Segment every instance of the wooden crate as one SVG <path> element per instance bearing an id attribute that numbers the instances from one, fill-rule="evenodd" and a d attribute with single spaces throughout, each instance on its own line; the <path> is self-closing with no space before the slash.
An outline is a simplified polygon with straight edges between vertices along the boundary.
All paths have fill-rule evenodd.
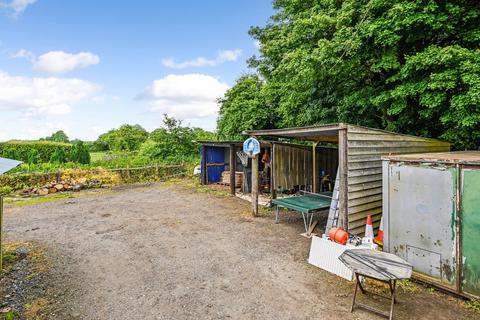
<path id="1" fill-rule="evenodd" d="M 241 172 L 236 172 L 235 175 L 235 186 L 236 188 L 240 188 L 242 186 L 243 180 L 243 173 Z M 220 183 L 226 185 L 230 185 L 230 172 L 228 171 L 223 171 L 222 174 L 222 178 Z"/>

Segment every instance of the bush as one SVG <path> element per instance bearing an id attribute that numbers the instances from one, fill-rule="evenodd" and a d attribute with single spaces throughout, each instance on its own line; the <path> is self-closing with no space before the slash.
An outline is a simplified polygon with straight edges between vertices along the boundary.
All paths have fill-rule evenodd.
<path id="1" fill-rule="evenodd" d="M 0 155 L 3 157 L 23 161 L 29 163 L 29 156 L 33 149 L 38 152 L 38 157 L 36 157 L 38 162 L 49 162 L 51 158 L 53 153 L 58 149 L 62 149 L 65 154 L 69 154 L 72 147 L 70 144 L 61 143 L 57 142 L 43 141 L 10 141 L 6 142 L 0 143 Z"/>
<path id="2" fill-rule="evenodd" d="M 64 149 L 60 148 L 56 148 L 56 149 L 52 155 L 51 154 L 50 162 L 53 163 L 63 163 L 67 162 L 67 158 Z"/>
<path id="3" fill-rule="evenodd" d="M 31 149 L 28 155 L 28 161 L 27 161 L 29 165 L 40 163 L 41 161 L 39 153 L 37 149 Z"/>
<path id="4" fill-rule="evenodd" d="M 76 163 L 86 164 L 90 164 L 90 156 L 89 151 L 86 145 L 81 141 L 76 141 L 73 146 L 71 150 L 69 160 Z"/>

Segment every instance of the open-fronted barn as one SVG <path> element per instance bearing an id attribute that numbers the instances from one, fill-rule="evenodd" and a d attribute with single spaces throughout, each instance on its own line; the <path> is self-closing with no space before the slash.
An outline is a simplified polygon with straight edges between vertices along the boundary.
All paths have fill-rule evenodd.
<path id="1" fill-rule="evenodd" d="M 313 159 L 315 159 L 315 167 L 322 171 L 324 177 L 328 177 L 331 181 L 335 180 L 338 164 L 338 150 L 333 147 L 317 147 L 314 155 L 310 146 L 276 141 L 261 141 L 261 155 L 255 159 L 262 175 L 263 187 L 261 191 L 267 191 L 275 199 L 277 191 L 306 190 L 311 191 L 311 187 L 314 183 L 312 173 L 314 168 Z M 211 141 L 203 140 L 198 142 L 201 147 L 201 171 L 200 175 L 202 184 L 221 183 L 226 183 L 230 185 L 232 194 L 236 194 L 234 186 L 238 188 L 245 183 L 250 184 L 251 178 L 252 158 L 243 163 L 239 155 L 242 151 L 243 141 Z M 317 178 L 316 184 L 321 184 L 320 176 Z M 247 186 L 246 194 L 250 192 Z M 268 189 L 264 188 L 268 182 Z M 245 187 L 241 187 L 244 192 Z"/>
<path id="2" fill-rule="evenodd" d="M 339 198 L 339 225 L 350 232 L 356 234 L 363 233 L 367 214 L 372 215 L 375 227 L 379 224 L 382 212 L 382 166 L 381 157 L 385 155 L 450 151 L 450 144 L 439 140 L 395 133 L 382 130 L 341 123 L 325 125 L 280 129 L 256 130 L 244 132 L 252 137 L 277 138 L 285 138 L 312 141 L 315 149 L 321 143 L 333 143 L 338 145 Z M 318 177 L 320 173 L 318 166 L 313 166 L 313 192 L 319 192 Z"/>

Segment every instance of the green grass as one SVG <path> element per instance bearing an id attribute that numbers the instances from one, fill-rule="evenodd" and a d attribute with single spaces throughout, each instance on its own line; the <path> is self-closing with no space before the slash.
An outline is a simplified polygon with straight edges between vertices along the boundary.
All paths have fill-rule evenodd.
<path id="1" fill-rule="evenodd" d="M 12 204 L 16 206 L 21 206 L 38 204 L 57 201 L 73 198 L 77 198 L 79 196 L 71 192 L 59 192 L 61 193 L 56 193 L 48 195 L 42 196 L 38 196 L 27 198 L 19 198 L 7 197 L 3 200 L 5 204 Z"/>
<path id="2" fill-rule="evenodd" d="M 471 310 L 475 312 L 480 313 L 480 300 L 474 300 L 470 301 L 467 301 L 466 303 L 466 307 Z"/>
<path id="3" fill-rule="evenodd" d="M 13 311 L 8 311 L 8 312 L 2 315 L 0 315 L 0 320 L 13 320 L 21 318 L 17 315 L 19 314 Z"/>
<path id="4" fill-rule="evenodd" d="M 107 153 L 108 152 L 90 152 L 90 154 L 91 162 L 102 161 L 105 155 L 106 157 Z"/>

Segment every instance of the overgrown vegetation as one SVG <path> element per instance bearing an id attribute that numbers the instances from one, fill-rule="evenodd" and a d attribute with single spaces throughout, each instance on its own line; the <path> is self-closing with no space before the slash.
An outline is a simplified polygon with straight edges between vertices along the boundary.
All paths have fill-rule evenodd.
<path id="1" fill-rule="evenodd" d="M 69 154 L 72 147 L 72 145 L 58 142 L 42 141 L 9 141 L 0 143 L 0 155 L 1 157 L 19 160 L 28 163 L 32 163 L 49 162 L 52 158 L 52 156 L 57 160 L 58 156 L 53 156 L 55 154 L 63 153 L 65 155 Z"/>
<path id="2" fill-rule="evenodd" d="M 84 142 L 77 139 L 67 143 L 51 141 L 68 141 L 68 138 L 63 131 L 59 131 L 40 141 L 12 141 L 0 143 L 0 156 L 25 161 L 21 165 L 11 170 L 8 174 L 28 173 L 53 173 L 73 169 L 86 170 L 100 168 L 108 169 L 129 168 L 147 166 L 163 166 L 169 164 L 191 164 L 199 162 L 199 146 L 194 140 L 216 139 L 216 135 L 203 129 L 184 126 L 181 121 L 164 115 L 164 126 L 149 133 L 139 125 L 123 125 L 117 129 L 113 129 L 102 135 L 94 142 Z M 18 184 L 8 184 L 0 186 L 0 192 L 7 193 L 18 189 Z"/>
<path id="3" fill-rule="evenodd" d="M 99 136 L 99 138 L 93 143 L 92 148 L 93 151 L 131 151 L 138 150 L 141 144 L 147 140 L 149 134 L 144 128 L 139 125 L 132 125 L 126 124 L 117 129 L 113 129 Z"/>
<path id="4" fill-rule="evenodd" d="M 275 13 L 264 27 L 252 27 L 250 33 L 260 46 L 260 55 L 250 58 L 249 63 L 257 74 L 241 77 L 222 99 L 218 125 L 219 135 L 226 137 L 236 137 L 245 129 L 310 125 L 323 123 L 346 122 L 422 136 L 445 139 L 453 143 L 456 149 L 478 149 L 480 144 L 480 8 L 477 1 L 374 0 L 319 1 L 315 0 L 273 0 Z"/>
<path id="5" fill-rule="evenodd" d="M 165 113 L 163 122 L 164 124 L 164 128 L 159 128 L 153 131 L 145 142 L 140 146 L 140 155 L 151 159 L 162 160 L 166 162 L 175 163 L 189 162 L 196 161 L 198 158 L 199 149 L 198 144 L 193 140 L 209 139 L 213 139 L 213 134 L 205 131 L 199 128 L 194 128 L 182 126 L 182 121 L 169 117 Z"/>

